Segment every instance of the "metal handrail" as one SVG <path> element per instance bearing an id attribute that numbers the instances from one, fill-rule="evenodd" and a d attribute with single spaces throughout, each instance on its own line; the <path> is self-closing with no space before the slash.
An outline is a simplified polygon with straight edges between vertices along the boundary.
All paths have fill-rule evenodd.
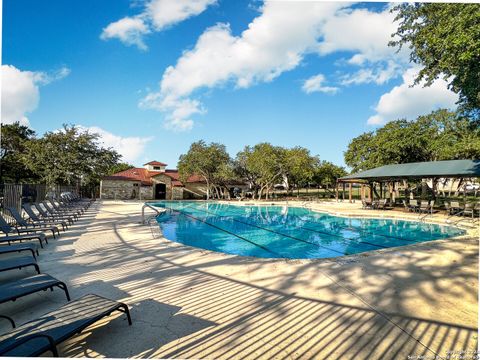
<path id="1" fill-rule="evenodd" d="M 145 218 L 145 209 L 148 208 L 155 211 L 156 214 L 152 217 L 147 218 L 148 222 L 153 218 L 157 218 L 157 217 L 165 212 L 165 209 L 161 210 L 160 209 L 153 206 L 148 203 L 144 203 L 144 204 L 142 207 L 142 224 L 144 224 L 146 223 Z"/>

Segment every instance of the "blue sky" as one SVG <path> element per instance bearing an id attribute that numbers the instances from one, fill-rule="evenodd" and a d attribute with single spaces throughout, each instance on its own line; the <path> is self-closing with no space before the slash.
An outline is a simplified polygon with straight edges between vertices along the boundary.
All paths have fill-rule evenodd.
<path id="1" fill-rule="evenodd" d="M 105 145 L 114 147 L 130 162 L 136 165 L 155 159 L 175 167 L 179 155 L 187 151 L 191 142 L 201 139 L 224 143 L 233 156 L 245 146 L 265 141 L 284 146 L 302 145 L 322 159 L 343 165 L 343 153 L 351 139 L 388 121 L 403 117 L 410 119 L 439 107 L 453 107 L 457 97 L 446 89 L 446 83 L 441 79 L 428 88 L 408 87 L 419 68 L 408 62 L 408 52 L 397 53 L 386 44 L 395 26 L 387 3 L 365 3 L 285 2 L 190 0 L 177 1 L 159 0 L 93 0 L 69 1 L 3 0 L 2 67 L 3 80 L 2 101 L 2 122 L 20 121 L 27 123 L 39 133 L 60 128 L 63 123 L 76 124 L 100 133 Z"/>

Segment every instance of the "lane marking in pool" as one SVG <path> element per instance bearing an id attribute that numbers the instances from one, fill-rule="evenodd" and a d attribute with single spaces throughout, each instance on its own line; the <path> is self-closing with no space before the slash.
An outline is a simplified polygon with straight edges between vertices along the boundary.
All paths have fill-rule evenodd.
<path id="1" fill-rule="evenodd" d="M 417 243 L 417 241 L 399 237 L 398 236 L 382 234 L 378 234 L 361 229 L 355 229 L 358 233 L 389 238 L 412 243 Z M 319 233 L 336 237 L 346 240 L 356 240 L 353 238 L 348 238 L 343 236 L 328 232 L 301 226 L 297 226 L 297 228 L 305 229 L 305 230 Z M 388 246 L 384 246 L 373 243 L 371 243 L 364 241 L 358 241 L 359 243 L 363 243 L 382 248 L 389 248 Z M 290 215 L 289 216 L 299 219 L 302 221 L 312 224 L 316 224 L 310 220 L 305 220 L 301 219 L 298 215 Z M 343 226 L 337 225 L 339 228 L 352 231 L 350 227 Z M 210 214 L 221 217 L 226 217 L 229 215 L 220 215 L 213 213 Z M 229 216 L 238 216 L 235 213 Z M 240 220 L 232 219 L 239 222 L 241 222 Z M 256 226 L 256 225 L 245 223 L 249 225 Z M 209 211 L 203 210 L 203 211 L 207 212 Z M 195 209 L 202 210 L 197 208 L 195 208 Z"/>
<path id="2" fill-rule="evenodd" d="M 253 245 L 258 247 L 281 258 L 285 258 L 285 257 L 273 251 L 262 245 L 256 243 L 252 241 L 234 233 L 227 230 L 221 228 L 215 225 L 203 220 L 189 214 L 188 214 L 176 209 L 168 208 L 172 211 L 178 212 L 179 213 L 185 216 L 201 222 L 206 224 L 217 229 L 227 233 L 247 242 L 253 244 Z"/>
<path id="3" fill-rule="evenodd" d="M 267 231 L 285 237 L 289 238 L 316 246 L 326 249 L 330 251 L 338 253 L 344 255 L 349 255 L 349 253 L 338 251 L 322 245 L 299 238 L 278 232 L 278 231 L 273 230 L 256 225 L 248 223 L 235 219 L 232 218 L 232 220 L 242 224 L 258 228 L 259 229 Z M 204 212 L 208 214 L 209 213 L 216 216 L 218 218 L 224 218 L 227 216 L 216 215 L 218 214 L 208 212 L 208 211 L 195 207 L 194 208 L 192 204 L 191 208 L 197 209 L 196 210 Z M 377 246 L 384 248 L 383 247 L 378 245 L 371 244 L 369 245 Z M 222 229 L 218 227 L 219 229 L 224 230 Z"/>
<path id="4" fill-rule="evenodd" d="M 272 230 L 268 228 L 263 227 L 253 224 L 242 221 L 231 217 L 233 215 L 228 216 L 220 215 L 196 208 L 197 210 L 206 212 L 221 218 L 226 218 L 226 217 L 230 218 L 234 221 L 247 225 L 259 228 L 283 236 L 292 238 L 292 239 L 301 241 L 321 247 L 325 248 L 329 250 L 334 251 L 341 253 L 345 255 L 349 255 L 349 253 L 343 253 L 321 245 L 302 239 L 298 238 Z M 305 230 L 309 231 L 323 234 L 328 235 L 339 238 L 342 242 L 348 245 L 352 245 L 344 240 L 356 240 L 352 238 L 347 238 L 340 235 L 330 233 L 312 229 L 306 228 L 299 226 L 295 226 L 295 228 L 305 229 Z M 388 248 L 388 247 L 360 240 L 356 243 L 362 243 L 381 248 Z"/>

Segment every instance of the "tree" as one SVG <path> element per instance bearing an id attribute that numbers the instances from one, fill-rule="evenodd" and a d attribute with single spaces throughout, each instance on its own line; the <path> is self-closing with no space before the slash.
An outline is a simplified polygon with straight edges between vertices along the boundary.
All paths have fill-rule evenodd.
<path id="1" fill-rule="evenodd" d="M 315 169 L 314 174 L 313 181 L 317 184 L 323 187 L 328 190 L 330 186 L 333 186 L 336 182 L 338 178 L 348 175 L 346 171 L 343 167 L 337 166 L 330 162 L 326 161 L 321 161 L 323 162 L 318 163 Z"/>
<path id="2" fill-rule="evenodd" d="M 313 178 L 316 164 L 320 160 L 316 157 L 311 156 L 309 149 L 298 146 L 293 148 L 284 150 L 285 151 L 284 158 L 285 163 L 283 168 L 286 169 L 286 177 L 288 185 L 292 184 L 296 186 L 298 191 L 300 187 L 308 185 Z"/>
<path id="3" fill-rule="evenodd" d="M 444 109 L 440 109 L 427 115 L 419 116 L 414 122 L 403 119 L 392 121 L 373 132 L 365 133 L 353 139 L 350 143 L 347 150 L 344 154 L 346 164 L 351 167 L 353 172 L 361 171 L 384 165 L 414 162 L 459 159 L 469 158 L 474 159 L 480 158 L 480 128 L 464 116 Z"/>
<path id="4" fill-rule="evenodd" d="M 285 149 L 277 146 L 274 146 L 269 143 L 260 143 L 252 147 L 247 145 L 243 151 L 239 152 L 235 162 L 237 166 L 237 172 L 243 175 L 246 180 L 250 182 L 251 187 L 254 192 L 254 198 L 257 194 L 260 200 L 264 191 L 266 198 L 276 182 L 281 181 L 287 173 L 285 165 Z"/>
<path id="5" fill-rule="evenodd" d="M 47 132 L 42 138 L 30 141 L 29 146 L 24 156 L 24 160 L 30 170 L 37 174 L 47 185 L 60 184 L 75 184 L 90 185 L 97 184 L 103 176 L 107 175 L 112 167 L 118 163 L 120 156 L 117 152 L 111 149 L 105 149 L 98 144 L 98 134 L 94 134 L 87 131 L 82 131 L 76 126 L 71 126 L 65 125 L 61 131 Z"/>
<path id="6" fill-rule="evenodd" d="M 1 163 L 0 170 L 0 183 L 10 182 L 17 183 L 22 182 L 33 181 L 38 178 L 36 174 L 26 169 L 24 155 L 29 145 L 29 142 L 35 139 L 35 132 L 27 126 L 19 124 L 19 121 L 12 124 L 1 124 L 1 140 L 0 159 Z"/>
<path id="7" fill-rule="evenodd" d="M 392 11 L 397 12 L 396 19 L 399 23 L 396 33 L 391 36 L 397 36 L 389 45 L 401 48 L 406 45 L 411 50 L 410 57 L 411 61 L 422 66 L 415 83 L 425 80 L 427 87 L 436 79 L 442 77 L 449 82 L 449 88 L 460 96 L 459 102 L 465 110 L 478 115 L 480 108 L 480 4 L 416 3 L 403 3 L 394 7 Z"/>
<path id="8" fill-rule="evenodd" d="M 134 168 L 134 166 L 128 163 L 120 162 L 116 164 L 115 164 L 108 170 L 107 175 L 110 175 L 127 170 L 133 168 Z"/>
<path id="9" fill-rule="evenodd" d="M 216 185 L 215 182 L 219 170 L 231 161 L 224 145 L 217 143 L 213 143 L 207 144 L 205 141 L 201 140 L 200 141 L 192 143 L 188 152 L 180 156 L 178 164 L 178 168 L 181 180 L 184 181 L 190 176 L 195 175 L 201 176 L 205 180 L 207 188 L 207 199 L 209 199 L 212 191 Z"/>

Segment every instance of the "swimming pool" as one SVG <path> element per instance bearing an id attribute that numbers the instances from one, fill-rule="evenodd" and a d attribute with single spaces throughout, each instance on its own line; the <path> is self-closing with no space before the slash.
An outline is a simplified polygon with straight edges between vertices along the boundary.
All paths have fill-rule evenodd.
<path id="1" fill-rule="evenodd" d="M 157 220 L 165 238 L 190 246 L 231 254 L 267 258 L 283 258 L 296 259 L 336 257 L 433 240 L 443 239 L 464 234 L 463 230 L 454 227 L 410 221 L 383 219 L 351 218 L 339 217 L 312 211 L 304 208 L 264 205 L 241 206 L 211 202 L 181 201 L 163 201 L 152 205 L 167 209 Z"/>

